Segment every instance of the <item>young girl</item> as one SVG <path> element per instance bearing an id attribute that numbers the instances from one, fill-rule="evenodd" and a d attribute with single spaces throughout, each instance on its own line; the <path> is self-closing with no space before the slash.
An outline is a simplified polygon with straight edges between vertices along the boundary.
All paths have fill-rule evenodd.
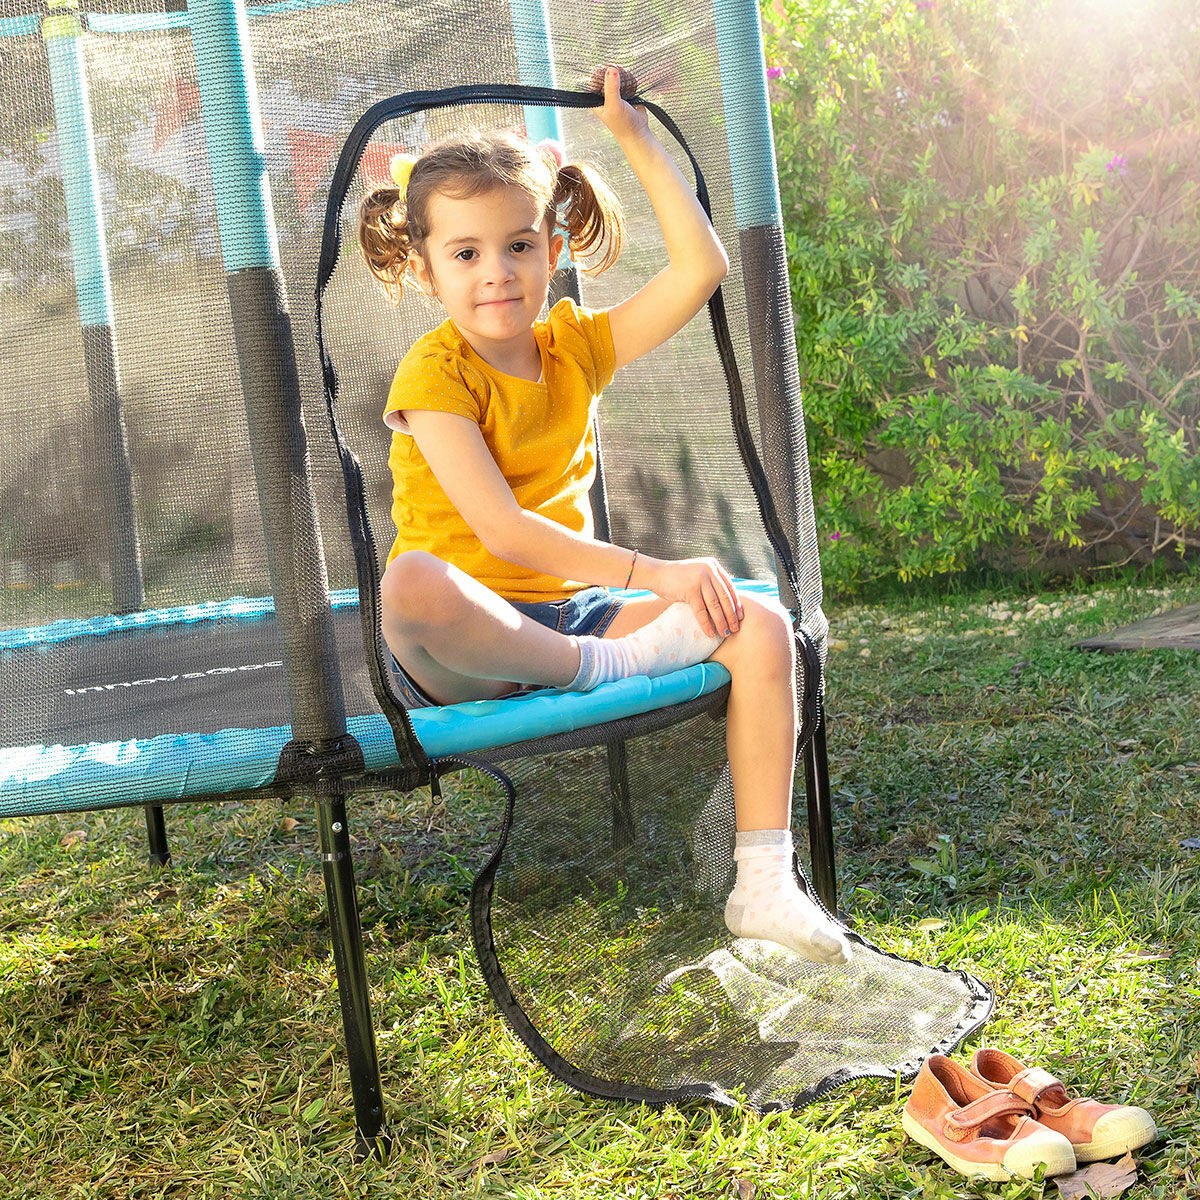
<path id="1" fill-rule="evenodd" d="M 648 193 L 663 233 L 669 264 L 637 292 L 611 309 L 590 312 L 565 299 L 540 318 L 563 244 L 560 216 L 572 251 L 606 268 L 620 251 L 621 219 L 617 201 L 599 176 L 581 164 L 561 164 L 559 151 L 502 133 L 435 145 L 414 162 L 403 187 L 374 189 L 363 202 L 358 237 L 370 267 L 395 299 L 407 279 L 443 305 L 448 320 L 413 346 L 400 364 L 387 402 L 397 535 L 381 585 L 384 636 L 395 658 L 401 694 L 409 707 L 496 698 L 533 684 L 581 691 L 630 674 L 658 675 L 710 658 L 726 666 L 732 677 L 727 714 L 727 746 L 735 794 L 737 878 L 724 914 L 733 935 L 776 941 L 817 962 L 845 962 L 849 942 L 794 883 L 789 816 L 796 751 L 794 653 L 790 622 L 781 605 L 738 593 L 727 572 L 711 557 L 669 561 L 594 539 L 587 498 L 595 468 L 591 419 L 596 398 L 617 370 L 668 340 L 698 312 L 727 273 L 727 256 L 702 208 L 649 126 L 646 112 L 623 99 L 619 69 L 604 70 L 602 119 Z M 606 590 L 632 585 L 654 595 L 621 602 Z"/>

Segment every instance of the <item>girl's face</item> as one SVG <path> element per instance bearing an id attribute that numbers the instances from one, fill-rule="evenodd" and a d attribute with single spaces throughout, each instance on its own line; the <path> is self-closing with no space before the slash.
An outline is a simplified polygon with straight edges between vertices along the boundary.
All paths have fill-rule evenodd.
<path id="1" fill-rule="evenodd" d="M 544 214 L 526 192 L 516 187 L 500 187 L 463 199 L 440 193 L 431 197 L 428 210 L 429 232 L 422 255 L 413 255 L 413 270 L 420 284 L 438 298 L 457 327 L 477 349 L 495 349 L 527 337 L 546 300 L 549 283 L 562 248 L 562 235 L 550 237 Z"/>

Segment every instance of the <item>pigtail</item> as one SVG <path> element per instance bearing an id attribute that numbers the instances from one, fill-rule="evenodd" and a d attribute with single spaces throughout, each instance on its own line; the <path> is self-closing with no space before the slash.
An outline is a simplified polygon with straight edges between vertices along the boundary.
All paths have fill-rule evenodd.
<path id="1" fill-rule="evenodd" d="M 395 185 L 378 185 L 369 189 L 360 205 L 358 219 L 358 243 L 371 273 L 379 280 L 392 303 L 398 304 L 414 243 L 402 190 Z"/>
<path id="2" fill-rule="evenodd" d="M 558 167 L 553 199 L 572 254 L 591 261 L 581 269 L 592 275 L 602 272 L 616 263 L 621 248 L 624 222 L 619 201 L 615 194 L 595 170 L 583 164 L 567 163 Z"/>

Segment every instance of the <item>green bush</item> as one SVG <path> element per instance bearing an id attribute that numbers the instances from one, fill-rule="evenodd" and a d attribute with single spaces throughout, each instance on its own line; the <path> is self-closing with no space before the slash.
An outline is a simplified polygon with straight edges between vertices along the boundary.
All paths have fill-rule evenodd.
<path id="1" fill-rule="evenodd" d="M 775 128 L 800 362 L 827 579 L 842 590 L 893 573 L 905 580 L 980 565 L 1086 568 L 1185 553 L 1200 544 L 1200 168 L 1200 16 L 1189 0 L 764 0 Z"/>

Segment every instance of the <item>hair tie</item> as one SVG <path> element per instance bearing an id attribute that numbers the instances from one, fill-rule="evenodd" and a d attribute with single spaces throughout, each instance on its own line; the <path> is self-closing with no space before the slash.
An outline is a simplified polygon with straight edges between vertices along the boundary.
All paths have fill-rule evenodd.
<path id="1" fill-rule="evenodd" d="M 543 156 L 553 161 L 556 168 L 561 169 L 565 160 L 565 148 L 557 139 L 547 138 L 537 142 L 536 148 Z"/>
<path id="2" fill-rule="evenodd" d="M 408 183 L 416 161 L 414 157 L 403 152 L 399 152 L 392 156 L 389 163 L 389 172 L 394 183 L 399 192 L 401 201 L 405 199 Z"/>

